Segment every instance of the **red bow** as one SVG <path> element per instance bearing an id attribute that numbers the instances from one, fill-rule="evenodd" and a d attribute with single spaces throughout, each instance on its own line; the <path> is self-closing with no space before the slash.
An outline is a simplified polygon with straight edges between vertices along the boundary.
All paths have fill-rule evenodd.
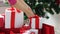
<path id="1" fill-rule="evenodd" d="M 11 9 L 7 9 L 13 11 L 13 13 L 15 9 L 14 8 L 14 7 L 9 8 Z M 19 13 L 22 11 L 17 9 L 15 10 Z"/>

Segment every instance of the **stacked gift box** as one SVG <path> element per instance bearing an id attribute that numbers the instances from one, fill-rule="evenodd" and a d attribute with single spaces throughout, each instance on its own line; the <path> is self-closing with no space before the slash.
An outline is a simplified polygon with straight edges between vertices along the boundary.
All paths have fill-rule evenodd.
<path id="1" fill-rule="evenodd" d="M 0 34 L 55 34 L 54 30 L 54 26 L 49 25 L 41 22 L 41 17 L 40 17 L 36 15 L 34 17 L 30 17 L 28 18 L 29 20 L 29 24 L 25 24 L 24 21 L 24 15 L 23 11 L 17 9 L 13 7 L 9 7 L 11 8 L 7 8 L 5 11 L 5 14 L 1 14 L 0 17 Z"/>

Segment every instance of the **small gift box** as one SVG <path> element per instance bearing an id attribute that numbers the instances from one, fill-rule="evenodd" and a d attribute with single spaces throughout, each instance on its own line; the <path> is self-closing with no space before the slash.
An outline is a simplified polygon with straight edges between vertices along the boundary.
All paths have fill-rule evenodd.
<path id="1" fill-rule="evenodd" d="M 39 16 L 35 15 L 34 17 L 30 17 L 29 20 L 30 20 L 30 24 L 31 28 L 36 29 L 41 29 L 42 28 L 42 24 L 41 20 Z"/>
<path id="2" fill-rule="evenodd" d="M 49 25 L 47 24 L 43 24 L 43 28 L 42 26 L 43 30 L 42 29 L 43 34 L 55 34 L 54 30 L 54 26 Z"/>
<path id="3" fill-rule="evenodd" d="M 21 10 L 17 10 L 17 9 L 13 7 L 11 8 L 7 8 L 5 11 L 5 28 L 10 28 L 8 29 L 13 28 L 18 28 L 22 27 L 22 26 L 24 23 L 24 15 L 22 11 Z"/>

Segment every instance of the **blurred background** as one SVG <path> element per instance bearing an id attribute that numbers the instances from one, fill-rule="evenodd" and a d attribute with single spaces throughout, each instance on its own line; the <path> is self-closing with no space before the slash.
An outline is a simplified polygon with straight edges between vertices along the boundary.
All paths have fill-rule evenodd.
<path id="1" fill-rule="evenodd" d="M 60 34 L 60 0 L 25 0 L 26 3 L 30 6 L 34 13 L 41 17 L 46 18 L 44 22 L 43 20 L 43 22 L 54 26 L 55 28 L 55 32 L 56 34 Z M 3 14 L 4 13 L 6 8 L 10 7 L 7 1 L 8 0 L 0 0 L 0 14 Z M 26 19 L 28 18 L 26 17 L 25 17 Z M 25 16 L 26 16 L 26 15 L 25 14 Z"/>

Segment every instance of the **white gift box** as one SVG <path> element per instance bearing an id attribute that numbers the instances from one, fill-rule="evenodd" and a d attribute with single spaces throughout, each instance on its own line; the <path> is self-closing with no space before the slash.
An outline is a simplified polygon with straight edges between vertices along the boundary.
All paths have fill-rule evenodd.
<path id="1" fill-rule="evenodd" d="M 16 8 L 7 8 L 5 11 L 5 28 L 18 28 L 22 27 L 22 26 L 24 23 L 24 15 L 22 11 L 20 9 L 18 12 Z"/>
<path id="2" fill-rule="evenodd" d="M 32 29 L 42 29 L 42 23 L 43 25 L 42 21 L 42 17 L 34 16 L 36 17 L 30 18 L 30 25 Z"/>
<path id="3" fill-rule="evenodd" d="M 36 29 L 31 29 L 29 30 L 28 30 L 24 33 L 22 34 L 38 34 L 38 30 Z"/>

